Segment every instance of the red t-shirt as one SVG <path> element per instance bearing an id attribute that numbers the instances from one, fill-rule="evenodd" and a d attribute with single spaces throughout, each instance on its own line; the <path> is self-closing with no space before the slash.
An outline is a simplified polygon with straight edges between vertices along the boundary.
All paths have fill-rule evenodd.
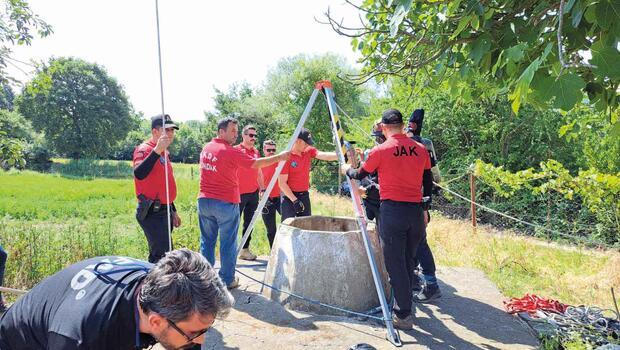
<path id="1" fill-rule="evenodd" d="M 267 187 L 272 178 L 279 163 L 275 163 L 271 165 L 261 169 L 263 175 L 265 187 L 266 185 Z M 280 190 L 279 186 L 278 181 L 276 181 L 274 187 L 269 195 L 269 198 L 279 197 L 280 195 Z"/>
<path id="2" fill-rule="evenodd" d="M 282 170 L 281 174 L 288 174 L 288 185 L 292 191 L 297 192 L 308 191 L 309 187 L 310 173 L 311 160 L 316 157 L 318 152 L 316 148 L 312 147 L 308 147 L 301 155 L 296 155 L 291 153 L 289 160 L 285 164 Z"/>
<path id="3" fill-rule="evenodd" d="M 404 202 L 412 202 L 417 203 L 422 202 L 422 182 L 424 170 L 431 168 L 429 153 L 423 144 L 417 142 L 402 134 L 398 134 L 389 138 L 382 144 L 377 146 L 371 150 L 367 160 L 362 167 L 366 172 L 372 173 L 376 170 L 378 173 L 381 200 L 390 200 Z"/>
<path id="4" fill-rule="evenodd" d="M 232 146 L 222 139 L 215 138 L 208 142 L 204 147 L 200 155 L 200 189 L 199 198 L 207 198 L 216 199 L 235 204 L 240 202 L 240 197 L 238 175 L 238 168 L 251 168 L 255 160 L 247 154 Z"/>
<path id="5" fill-rule="evenodd" d="M 165 171 L 164 164 L 166 164 L 168 169 L 168 186 L 170 203 L 176 199 L 176 184 L 171 164 L 169 160 L 169 152 L 165 151 L 165 157 L 161 155 L 146 178 L 140 180 L 134 177 L 135 191 L 137 196 L 141 194 L 152 200 L 159 199 L 162 204 L 168 204 L 166 196 Z M 156 146 L 156 144 L 149 140 L 136 147 L 133 154 L 133 166 L 134 168 L 147 158 Z"/>
<path id="6" fill-rule="evenodd" d="M 239 168 L 237 173 L 238 177 L 239 185 L 239 190 L 240 194 L 251 193 L 255 192 L 259 189 L 258 178 L 259 169 L 251 168 Z M 253 158 L 254 159 L 260 158 L 260 152 L 255 148 L 250 149 L 246 148 L 241 144 L 234 147 Z"/>

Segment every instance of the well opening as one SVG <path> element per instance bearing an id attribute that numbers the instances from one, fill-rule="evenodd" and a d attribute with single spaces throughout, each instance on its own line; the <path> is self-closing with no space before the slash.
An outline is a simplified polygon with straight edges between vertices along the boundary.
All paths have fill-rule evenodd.
<path id="1" fill-rule="evenodd" d="M 336 234 L 344 232 L 359 231 L 357 223 L 355 219 L 343 217 L 310 216 L 306 217 L 290 218 L 284 221 L 284 224 L 307 231 L 316 231 Z"/>

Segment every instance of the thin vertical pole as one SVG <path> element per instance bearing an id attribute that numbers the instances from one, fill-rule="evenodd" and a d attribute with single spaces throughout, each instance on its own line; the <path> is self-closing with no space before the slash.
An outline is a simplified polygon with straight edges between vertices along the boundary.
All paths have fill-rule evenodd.
<path id="1" fill-rule="evenodd" d="M 476 195 L 475 180 L 475 176 L 473 172 L 473 171 L 469 173 L 470 183 L 470 193 L 471 205 L 470 209 L 472 224 L 472 230 L 473 234 L 476 234 L 477 225 L 476 214 L 476 208 L 475 201 Z"/>
<path id="2" fill-rule="evenodd" d="M 164 90 L 163 83 L 163 77 L 162 60 L 160 38 L 159 13 L 158 4 L 158 0 L 155 0 L 157 35 L 158 62 L 159 64 L 160 92 L 162 119 L 162 130 L 164 134 L 166 134 L 165 123 Z M 164 169 L 167 212 L 167 229 L 168 235 L 169 251 L 172 251 L 171 222 L 171 210 L 169 194 L 168 167 L 170 161 L 169 156 L 169 151 L 165 150 L 163 154 L 165 162 Z"/>

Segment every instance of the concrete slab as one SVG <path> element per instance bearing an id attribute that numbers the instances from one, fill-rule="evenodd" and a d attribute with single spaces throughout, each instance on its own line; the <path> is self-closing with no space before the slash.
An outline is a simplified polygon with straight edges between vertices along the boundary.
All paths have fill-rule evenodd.
<path id="1" fill-rule="evenodd" d="M 405 349 L 453 349 L 457 350 L 478 349 L 536 349 L 537 341 L 517 319 L 505 313 L 502 308 L 503 297 L 494 285 L 479 270 L 466 268 L 438 268 L 438 276 L 443 295 L 441 299 L 432 304 L 417 304 L 417 320 L 414 330 L 400 333 Z M 232 292 L 236 299 L 235 308 L 226 320 L 218 320 L 209 332 L 203 349 L 338 349 L 345 350 L 358 343 L 367 343 L 378 349 L 395 349 L 385 338 L 385 329 L 376 321 L 334 316 L 316 315 L 288 310 L 277 303 L 267 299 L 260 294 L 261 285 L 240 275 L 241 288 Z M 262 257 L 255 262 L 239 262 L 238 266 L 241 271 L 259 280 L 263 277 L 267 257 Z"/>

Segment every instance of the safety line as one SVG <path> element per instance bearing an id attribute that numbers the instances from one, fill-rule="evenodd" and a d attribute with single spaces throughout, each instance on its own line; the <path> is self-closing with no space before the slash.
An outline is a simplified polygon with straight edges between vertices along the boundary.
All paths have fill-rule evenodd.
<path id="1" fill-rule="evenodd" d="M 258 280 L 242 272 L 236 268 L 236 272 L 253 281 L 273 290 L 296 298 L 307 302 L 313 304 L 321 306 L 327 308 L 354 315 L 377 320 L 385 322 L 386 320 L 384 318 L 362 313 L 350 310 L 327 304 L 311 299 L 289 292 L 285 291 L 261 281 Z"/>
<path id="2" fill-rule="evenodd" d="M 4 292 L 16 294 L 25 294 L 29 291 L 25 290 L 15 289 L 7 287 L 1 287 L 0 285 L 0 292 Z"/>
<path id="3" fill-rule="evenodd" d="M 600 242 L 591 240 L 584 237 L 576 236 L 567 234 L 554 230 L 535 224 L 531 223 L 501 212 L 483 205 L 474 201 L 472 201 L 468 198 L 457 193 L 437 183 L 433 182 L 436 186 L 441 188 L 447 192 L 461 199 L 473 204 L 482 209 L 490 212 L 507 218 L 526 225 L 553 233 L 567 238 L 576 239 L 581 240 L 588 243 L 600 246 L 608 246 L 604 243 Z"/>
<path id="4" fill-rule="evenodd" d="M 334 102 L 336 106 L 348 120 L 359 130 L 366 136 L 374 140 L 374 138 L 357 123 L 335 102 Z"/>

